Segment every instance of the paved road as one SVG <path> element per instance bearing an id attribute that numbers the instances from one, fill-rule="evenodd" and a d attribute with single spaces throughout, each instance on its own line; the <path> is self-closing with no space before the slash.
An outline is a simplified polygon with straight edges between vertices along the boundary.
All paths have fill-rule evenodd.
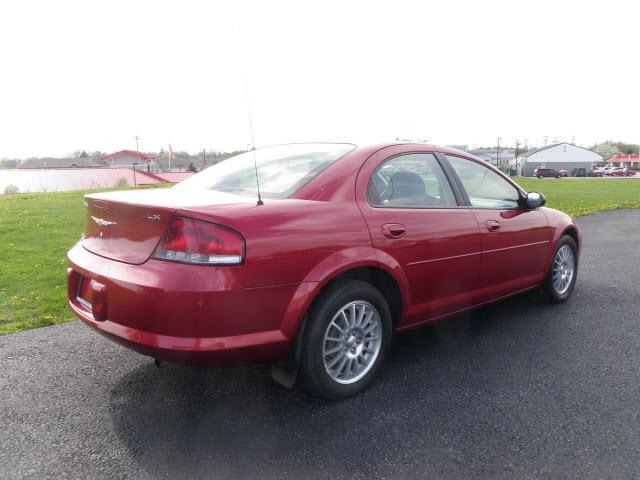
<path id="1" fill-rule="evenodd" d="M 396 338 L 388 364 L 370 391 L 346 403 L 328 404 L 271 383 L 266 366 L 221 370 L 201 370 L 172 366 L 158 371 L 149 360 L 114 345 L 77 322 L 0 337 L 0 478 L 424 478 L 447 479 L 474 478 L 638 478 L 640 474 L 640 246 L 640 210 L 601 214 L 579 219 L 586 243 L 576 292 L 568 304 L 544 307 L 521 297 Z"/>

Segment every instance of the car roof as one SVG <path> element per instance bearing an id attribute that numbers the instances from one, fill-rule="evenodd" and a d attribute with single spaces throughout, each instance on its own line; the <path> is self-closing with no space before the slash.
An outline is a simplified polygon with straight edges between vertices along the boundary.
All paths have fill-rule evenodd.
<path id="1" fill-rule="evenodd" d="M 349 143 L 356 146 L 353 150 L 347 153 L 340 159 L 333 163 L 299 190 L 293 194 L 291 198 L 313 200 L 341 199 L 345 201 L 354 198 L 348 182 L 344 182 L 345 178 L 352 175 L 356 176 L 368 157 L 390 148 L 394 150 L 394 154 L 423 152 L 428 153 L 436 152 L 442 154 L 450 154 L 473 160 L 492 169 L 502 176 L 520 192 L 526 192 L 516 182 L 485 160 L 467 152 L 461 151 L 453 148 L 424 143 L 395 141 L 375 144 L 357 144 L 350 142 L 307 142 L 311 143 Z M 402 149 L 393 147 L 403 147 Z"/>

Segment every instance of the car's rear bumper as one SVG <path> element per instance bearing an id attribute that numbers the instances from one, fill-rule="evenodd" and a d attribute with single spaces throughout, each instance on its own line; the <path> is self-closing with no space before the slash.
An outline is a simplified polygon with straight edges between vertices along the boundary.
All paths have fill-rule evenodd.
<path id="1" fill-rule="evenodd" d="M 167 361 L 212 366 L 226 366 L 274 361 L 285 356 L 293 341 L 281 332 L 281 323 L 296 285 L 289 285 L 250 289 L 243 288 L 239 277 L 243 272 L 239 269 L 220 269 L 152 260 L 140 265 L 131 265 L 103 258 L 89 252 L 78 245 L 69 252 L 68 304 L 72 312 L 86 324 L 112 340 L 137 352 Z M 105 288 L 104 320 L 76 298 L 79 284 L 81 278 L 93 280 Z"/>
<path id="2" fill-rule="evenodd" d="M 69 307 L 80 320 L 111 340 L 136 352 L 166 361 L 196 365 L 225 367 L 253 363 L 260 363 L 273 361 L 283 357 L 288 350 L 290 343 L 279 330 L 224 337 L 205 338 L 183 337 L 160 335 L 124 326 L 108 320 L 101 322 L 94 320 L 91 314 L 69 299 Z"/>

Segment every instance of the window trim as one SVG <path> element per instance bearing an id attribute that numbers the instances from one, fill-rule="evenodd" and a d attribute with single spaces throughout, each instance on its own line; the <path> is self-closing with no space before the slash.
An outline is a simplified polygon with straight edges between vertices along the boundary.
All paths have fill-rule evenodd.
<path id="1" fill-rule="evenodd" d="M 526 197 L 526 192 L 502 172 L 491 165 L 481 161 L 472 158 L 457 154 L 451 154 L 444 152 L 438 152 L 443 156 L 443 161 L 454 177 L 456 183 L 463 193 L 465 203 L 465 207 L 482 210 L 501 210 L 520 211 L 527 208 L 524 207 L 523 201 Z M 487 169 L 496 173 L 515 189 L 518 194 L 518 205 L 515 207 L 485 207 L 472 205 L 467 192 L 459 176 L 451 164 L 448 160 L 448 156 L 454 157 L 473 162 Z"/>
<path id="2" fill-rule="evenodd" d="M 395 154 L 385 158 L 377 164 L 367 181 L 365 189 L 365 197 L 367 205 L 371 208 L 389 210 L 446 210 L 462 208 L 466 208 L 465 201 L 459 190 L 454 178 L 447 169 L 447 166 L 443 164 L 443 160 L 440 157 L 440 152 L 434 151 L 415 151 L 411 150 Z M 368 184 L 372 181 L 373 177 L 384 164 L 398 157 L 408 155 L 416 155 L 414 154 L 433 155 L 443 174 L 444 178 L 452 192 L 456 205 L 446 206 L 430 206 L 426 207 L 406 206 L 377 206 L 370 203 L 368 192 Z"/>

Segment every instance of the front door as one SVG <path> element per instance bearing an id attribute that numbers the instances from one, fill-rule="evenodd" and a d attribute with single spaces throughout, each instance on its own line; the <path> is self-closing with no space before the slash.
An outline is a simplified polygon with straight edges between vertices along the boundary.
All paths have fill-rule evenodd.
<path id="1" fill-rule="evenodd" d="M 482 232 L 482 284 L 484 291 L 485 300 L 492 300 L 542 283 L 551 234 L 545 214 L 541 209 L 525 209 L 520 206 L 520 193 L 514 185 L 502 176 L 486 166 L 474 160 L 447 154 L 446 158 L 460 180 L 468 197 L 469 204 Z"/>
<path id="2" fill-rule="evenodd" d="M 460 206 L 453 189 L 436 156 L 430 152 L 401 152 L 407 147 L 389 147 L 378 152 L 366 162 L 358 177 L 358 189 L 367 192 L 357 199 L 366 220 L 374 246 L 381 254 L 391 256 L 405 273 L 410 287 L 410 300 L 405 317 L 405 324 L 413 323 L 448 314 L 477 303 L 477 292 L 480 285 L 481 235 L 473 213 L 467 208 Z"/>

